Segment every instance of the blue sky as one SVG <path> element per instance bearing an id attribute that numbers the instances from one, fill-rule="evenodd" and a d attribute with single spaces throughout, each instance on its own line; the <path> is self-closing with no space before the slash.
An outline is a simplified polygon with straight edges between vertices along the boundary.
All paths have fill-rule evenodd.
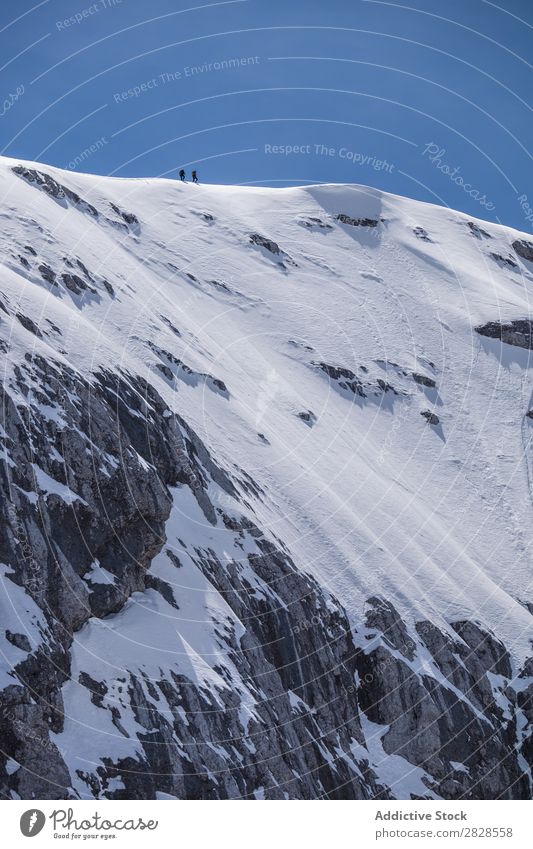
<path id="1" fill-rule="evenodd" d="M 163 175 L 175 177 L 179 168 L 197 168 L 202 182 L 280 185 L 326 182 L 360 183 L 464 210 L 477 216 L 532 231 L 533 188 L 531 155 L 533 74 L 533 4 L 528 0 L 404 0 L 239 0 L 212 4 L 201 0 L 43 0 L 1 0 L 0 21 L 2 78 L 0 116 L 2 154 L 84 171 L 121 176 Z"/>

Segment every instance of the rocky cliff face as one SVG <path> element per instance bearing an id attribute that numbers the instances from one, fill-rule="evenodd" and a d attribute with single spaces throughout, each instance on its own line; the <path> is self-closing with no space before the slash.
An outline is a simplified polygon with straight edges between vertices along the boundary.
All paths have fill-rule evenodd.
<path id="1" fill-rule="evenodd" d="M 11 566 L 6 579 L 25 591 L 42 613 L 38 639 L 28 640 L 25 622 L 5 636 L 22 657 L 12 668 L 13 682 L 1 692 L 3 762 L 21 764 L 13 773 L 4 772 L 3 792 L 26 798 L 72 798 L 81 793 L 117 798 L 153 798 L 157 791 L 182 798 L 232 798 L 264 793 L 267 798 L 392 798 L 396 790 L 386 782 L 387 756 L 398 756 L 411 765 L 421 796 L 528 798 L 533 685 L 522 676 L 514 685 L 508 650 L 472 622 L 454 622 L 455 640 L 425 620 L 411 634 L 390 601 L 371 597 L 360 632 L 353 632 L 341 603 L 295 566 L 284 543 L 273 544 L 244 516 L 226 514 L 211 501 L 209 487 L 218 486 L 238 505 L 254 482 L 231 477 L 217 466 L 200 440 L 145 381 L 131 375 L 95 374 L 91 385 L 83 377 L 35 355 L 21 365 L 18 380 L 3 392 L 6 443 L 13 464 L 2 478 L 3 512 L 2 561 Z M 151 678 L 140 670 L 121 669 L 117 678 L 73 668 L 71 653 L 77 635 L 95 618 L 108 622 L 137 594 L 158 593 L 174 611 L 180 610 L 180 591 L 149 569 L 166 544 L 165 525 L 171 513 L 172 489 L 189 489 L 208 522 L 230 542 L 249 550 L 245 563 L 222 562 L 216 550 L 184 541 L 184 550 L 228 609 L 228 619 L 217 623 L 216 636 L 225 658 L 213 668 L 214 679 L 202 683 L 168 669 Z M 126 740 L 136 740 L 128 757 L 106 757 L 92 770 L 85 765 L 71 774 L 60 751 L 65 722 L 64 684 L 70 681 L 98 711 Z M 383 751 L 379 773 L 365 749 L 369 722 Z M 45 480 L 59 480 L 71 497 L 42 490 Z M 90 565 L 96 561 L 110 576 L 109 582 L 94 581 Z M 46 385 L 46 404 L 61 415 L 51 420 L 39 405 L 39 394 Z M 165 554 L 174 570 L 181 570 L 180 558 L 169 549 Z M 37 498 L 28 498 L 36 488 L 35 462 L 38 458 Z M 75 721 L 85 724 L 83 710 Z"/>
<path id="2" fill-rule="evenodd" d="M 145 308 L 146 289 L 125 331 L 147 352 L 139 362 L 94 356 L 91 368 L 82 354 L 84 328 L 69 335 L 71 318 L 99 308 L 92 332 L 102 331 L 107 310 L 128 301 L 131 269 L 114 268 L 110 258 L 117 231 L 130 253 L 137 251 L 159 276 L 171 250 L 151 236 L 147 255 L 142 210 L 124 213 L 128 199 L 105 200 L 95 188 L 90 198 L 41 169 L 18 166 L 5 172 L 7 198 L 20 182 L 44 201 L 21 225 L 28 194 L 11 209 L 0 328 L 6 364 L 2 393 L 0 492 L 3 612 L 0 706 L 0 787 L 4 798 L 334 798 L 529 798 L 531 794 L 533 699 L 533 659 L 494 633 L 473 600 L 469 617 L 409 604 L 409 594 L 380 579 L 373 594 L 360 574 L 374 567 L 363 546 L 346 554 L 339 538 L 332 563 L 354 586 L 353 595 L 309 554 L 303 557 L 301 542 L 310 532 L 304 524 L 296 528 L 273 508 L 286 496 L 247 451 L 245 434 L 226 432 L 227 448 L 196 417 L 238 402 L 238 370 L 228 374 L 214 356 L 200 357 L 204 342 L 196 335 L 196 364 L 186 365 L 182 339 L 194 331 L 181 326 L 178 307 L 149 311 L 148 330 L 137 331 L 135 321 Z M 287 350 L 304 357 L 301 374 L 318 386 L 312 405 L 313 427 L 306 429 L 295 404 L 285 411 L 292 427 L 319 434 L 325 418 L 318 392 L 332 393 L 340 411 L 395 417 L 395 405 L 420 428 L 417 404 L 441 406 L 434 361 L 419 356 L 415 368 L 377 359 L 372 365 L 327 356 L 313 344 L 286 339 Z M 286 389 L 268 372 L 250 428 L 265 451 L 276 438 L 265 408 L 283 404 Z M 268 274 L 288 274 L 310 259 L 305 253 L 295 261 L 273 239 L 249 237 L 254 262 L 268 263 Z M 380 231 L 387 221 L 371 206 L 331 215 L 324 232 L 340 227 Z M 100 264 L 72 245 L 72 236 L 87 216 L 108 235 Z M 231 310 L 256 309 L 237 262 L 234 281 L 218 282 L 217 297 L 233 300 Z M 214 284 L 189 271 L 187 285 L 195 290 L 184 311 L 209 303 Z M 531 618 L 532 604 L 525 599 L 509 615 L 519 628 Z M 529 329 L 509 323 L 508 335 L 485 334 L 515 345 Z M 325 515 L 323 533 L 330 533 L 336 512 Z M 208 210 L 201 225 L 211 227 L 218 216 Z M 441 439 L 425 425 L 419 439 Z M 364 278 L 373 288 L 379 275 L 375 269 Z M 256 249 L 278 256 L 275 264 Z"/>

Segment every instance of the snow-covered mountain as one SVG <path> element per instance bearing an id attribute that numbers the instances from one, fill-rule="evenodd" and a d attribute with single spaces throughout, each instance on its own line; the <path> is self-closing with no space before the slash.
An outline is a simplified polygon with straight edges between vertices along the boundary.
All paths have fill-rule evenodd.
<path id="1" fill-rule="evenodd" d="M 531 796 L 533 699 L 532 618 L 532 400 L 530 294 L 533 290 L 533 237 L 444 209 L 362 187 L 333 185 L 278 189 L 191 185 L 156 179 L 117 179 L 75 174 L 37 164 L 2 158 L 0 165 L 2 265 L 0 271 L 0 345 L 3 353 L 1 498 L 0 763 L 2 795 L 11 798 L 526 798 Z"/>

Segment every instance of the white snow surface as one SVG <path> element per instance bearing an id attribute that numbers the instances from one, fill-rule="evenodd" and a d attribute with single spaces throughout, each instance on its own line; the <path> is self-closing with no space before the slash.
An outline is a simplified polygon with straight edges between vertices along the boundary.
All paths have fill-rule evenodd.
<path id="1" fill-rule="evenodd" d="M 486 321 L 530 317 L 533 267 L 512 253 L 511 242 L 527 235 L 450 210 L 355 185 L 327 185 L 277 189 L 183 184 L 163 179 L 123 179 L 68 173 L 47 165 L 23 164 L 41 170 L 78 193 L 101 213 L 98 221 L 69 204 L 62 205 L 12 173 L 19 160 L 0 158 L 1 244 L 0 291 L 12 314 L 0 313 L 0 321 L 9 323 L 11 349 L 3 361 L 6 376 L 27 349 L 69 364 L 87 377 L 99 367 L 123 369 L 147 377 L 173 410 L 191 424 L 221 466 L 244 469 L 265 492 L 245 509 L 213 486 L 209 496 L 229 514 L 248 511 L 257 525 L 286 543 L 297 567 L 314 575 L 324 589 L 337 597 L 359 629 L 366 599 L 375 594 L 392 600 L 408 624 L 427 618 L 447 631 L 454 619 L 472 618 L 504 641 L 517 665 L 530 653 L 530 614 L 522 604 L 532 600 L 531 421 L 523 416 L 533 404 L 530 353 L 477 335 L 473 327 Z M 74 636 L 72 681 L 63 690 L 68 719 L 57 743 L 63 751 L 75 751 L 75 764 L 99 760 L 94 730 L 100 730 L 101 750 L 119 755 L 137 751 L 135 719 L 120 734 L 110 720 L 106 729 L 87 692 L 75 684 L 80 669 L 115 683 L 126 668 L 154 678 L 162 667 L 175 669 L 213 692 L 227 685 L 212 668 L 222 660 L 215 627 L 243 628 L 180 544 L 212 549 L 221 558 L 249 566 L 232 533 L 208 523 L 188 490 L 177 488 L 167 528 L 168 546 L 183 562 L 179 570 L 163 550 L 151 570 L 172 586 L 179 610 L 152 589 L 132 597 L 118 615 L 90 621 Z M 64 288 L 49 288 L 36 269 L 41 262 L 56 270 L 66 256 L 79 258 L 92 274 L 99 295 L 75 296 Z M 315 362 L 351 369 L 369 388 L 364 399 L 339 391 Z M 137 216 L 141 231 L 111 225 L 110 203 Z M 181 361 L 171 382 L 158 368 L 154 345 Z M 78 497 L 36 468 L 38 488 L 71 500 Z M 338 214 L 381 220 L 377 227 L 352 226 L 336 220 Z M 275 254 L 250 242 L 253 233 L 275 241 L 283 253 Z M 13 317 L 20 312 L 44 333 L 40 339 Z M 20 244 L 34 248 L 29 269 L 19 262 Z M 412 371 L 436 380 L 436 390 L 416 384 Z M 242 688 L 243 727 L 254 704 Z M 430 427 L 420 412 L 430 409 L 441 419 L 438 427 Z M 375 391 L 377 378 L 393 384 L 398 393 Z M 516 270 L 495 260 L 491 253 L 514 257 Z M 315 414 L 313 427 L 297 417 L 301 411 Z M 114 286 L 114 299 L 97 283 L 104 279 Z M 95 563 L 89 581 L 106 581 Z M 478 224 L 487 235 L 475 236 L 466 222 Z M 413 229 L 424 228 L 431 242 L 418 238 Z M 405 770 L 397 758 L 400 791 Z M 212 378 L 224 381 L 227 391 L 218 389 Z"/>
<path id="2" fill-rule="evenodd" d="M 149 378 L 170 406 L 188 420 L 216 457 L 230 468 L 237 461 L 266 491 L 266 499 L 253 505 L 260 523 L 287 542 L 299 568 L 310 571 L 343 602 L 349 614 L 359 618 L 365 598 L 376 593 L 391 599 L 409 620 L 428 617 L 440 625 L 466 615 L 489 627 L 520 657 L 527 651 L 530 615 L 518 602 L 531 599 L 532 502 L 529 481 L 530 428 L 523 420 L 532 396 L 529 352 L 477 336 L 472 327 L 486 321 L 529 316 L 533 266 L 515 256 L 519 269 L 504 267 L 489 254 L 512 255 L 511 242 L 526 235 L 505 227 L 476 221 L 491 238 L 473 236 L 464 214 L 355 185 L 326 185 L 279 189 L 184 184 L 162 179 L 123 179 L 76 174 L 28 162 L 76 191 L 102 213 L 98 222 L 71 205 L 63 206 L 12 173 L 19 160 L 0 159 L 3 261 L 0 282 L 9 303 L 49 333 L 40 340 L 13 319 L 11 328 L 12 360 L 22 347 L 64 360 L 87 375 L 98 366 L 114 364 Z M 77 298 L 65 290 L 49 290 L 39 276 L 11 259 L 14 239 L 37 250 L 37 260 L 56 268 L 61 256 L 78 256 L 94 276 L 112 282 L 117 297 Z M 309 364 L 318 361 L 349 368 L 364 379 L 384 378 L 406 395 L 383 394 L 359 404 L 335 390 L 325 374 Z M 154 367 L 157 359 L 146 340 L 170 352 L 197 373 L 224 380 L 229 395 L 216 392 L 208 381 L 183 380 L 178 372 L 173 385 Z M 111 202 L 139 217 L 141 235 L 116 229 L 105 220 Z M 274 240 L 295 264 L 278 265 L 281 258 L 249 242 L 253 232 Z M 337 214 L 384 219 L 377 228 L 349 226 L 334 219 Z M 435 391 L 414 384 L 412 370 L 436 379 Z M 442 427 L 431 428 L 419 413 L 425 408 L 436 411 Z M 296 415 L 310 409 L 318 419 L 308 428 Z M 417 239 L 413 228 L 423 227 L 432 242 Z M 302 224 L 316 217 L 332 229 Z M 62 333 L 49 332 L 51 321 Z"/>

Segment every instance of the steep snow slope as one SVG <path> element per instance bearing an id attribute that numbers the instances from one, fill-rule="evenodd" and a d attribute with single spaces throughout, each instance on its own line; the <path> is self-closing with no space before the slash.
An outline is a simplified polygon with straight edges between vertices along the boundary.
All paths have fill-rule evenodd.
<path id="1" fill-rule="evenodd" d="M 525 235 L 451 211 L 354 185 L 272 189 L 182 185 L 168 180 L 98 178 L 4 158 L 0 163 L 2 265 L 0 328 L 5 356 L 2 424 L 4 515 L 2 610 L 4 796 L 139 796 L 290 798 L 529 796 L 531 784 L 532 490 L 529 408 L 533 406 L 529 339 L 502 344 L 500 325 L 529 317 L 533 275 L 533 248 Z"/>

